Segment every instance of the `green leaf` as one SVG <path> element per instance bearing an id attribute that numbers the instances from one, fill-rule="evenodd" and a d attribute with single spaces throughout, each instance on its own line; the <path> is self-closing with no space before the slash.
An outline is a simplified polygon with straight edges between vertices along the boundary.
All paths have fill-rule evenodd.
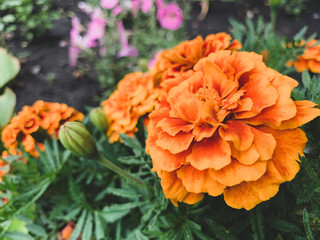
<path id="1" fill-rule="evenodd" d="M 13 14 L 7 14 L 9 15 L 5 15 L 4 18 L 3 16 L 1 20 L 5 23 L 8 23 L 16 21 L 15 20 L 15 18 Z"/>
<path id="2" fill-rule="evenodd" d="M 25 233 L 17 232 L 8 231 L 4 236 L 3 240 L 34 240 L 34 238 L 30 236 L 31 235 Z"/>
<path id="3" fill-rule="evenodd" d="M 0 95 L 0 129 L 4 127 L 10 120 L 14 110 L 16 103 L 16 96 L 14 92 L 10 89 L 9 88 L 5 88 L 4 94 Z M 0 77 L 1 79 L 1 75 L 0 73 Z"/>
<path id="4" fill-rule="evenodd" d="M 104 207 L 102 211 L 100 213 L 106 222 L 111 223 L 112 223 L 120 219 L 129 213 L 131 209 L 132 209 L 145 204 L 144 202 L 132 202 L 134 203 L 119 204 L 115 204 L 108 206 Z"/>
<path id="5" fill-rule="evenodd" d="M 307 31 L 308 27 L 307 29 L 307 26 L 304 26 L 293 38 L 294 41 L 298 41 L 302 40 L 304 36 Z"/>
<path id="6" fill-rule="evenodd" d="M 4 48 L 0 48 L 0 89 L 12 79 L 17 75 L 20 69 L 20 65 L 19 60 L 8 53 L 7 52 Z"/>
<path id="7" fill-rule="evenodd" d="M 45 238 L 47 237 L 47 234 L 44 228 L 41 226 L 37 224 L 29 224 L 26 226 L 31 233 L 37 236 L 39 236 Z"/>
<path id="8" fill-rule="evenodd" d="M 76 224 L 76 227 L 72 233 L 70 240 L 76 240 L 79 236 L 81 232 L 87 216 L 87 211 L 85 208 L 82 212 L 82 213 L 79 219 Z"/>
<path id="9" fill-rule="evenodd" d="M 280 231 L 281 232 L 289 232 L 287 233 L 294 232 L 300 232 L 299 226 L 298 228 L 295 224 L 294 224 L 278 218 L 276 217 L 271 217 L 273 218 L 269 218 L 267 221 L 271 227 L 273 227 L 275 229 Z"/>
<path id="10" fill-rule="evenodd" d="M 87 218 L 87 219 L 85 223 L 81 239 L 84 240 L 90 240 L 92 235 L 93 223 L 93 219 L 92 214 L 93 213 L 89 212 Z"/>
<path id="11" fill-rule="evenodd" d="M 101 220 L 100 216 L 98 212 L 95 212 L 94 215 L 95 231 L 95 236 L 96 240 L 106 239 L 105 238 L 105 231 L 104 233 L 105 226 L 103 226 Z"/>
<path id="12" fill-rule="evenodd" d="M 303 211 L 303 222 L 305 230 L 307 237 L 308 240 L 314 240 L 314 239 L 311 229 L 309 219 L 309 215 L 306 209 L 306 207 Z"/>
<path id="13" fill-rule="evenodd" d="M 305 72 L 302 72 L 302 80 L 303 84 L 307 89 L 311 89 L 311 78 L 308 72 L 307 71 L 303 71 Z"/>

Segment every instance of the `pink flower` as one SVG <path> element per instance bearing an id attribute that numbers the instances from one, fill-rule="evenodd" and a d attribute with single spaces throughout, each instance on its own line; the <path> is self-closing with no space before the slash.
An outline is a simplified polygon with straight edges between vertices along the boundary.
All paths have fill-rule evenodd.
<path id="1" fill-rule="evenodd" d="M 102 8 L 107 9 L 111 9 L 113 8 L 118 4 L 119 0 L 100 0 L 100 4 Z"/>
<path id="2" fill-rule="evenodd" d="M 123 8 L 121 6 L 117 6 L 113 9 L 112 14 L 112 15 L 116 17 L 118 15 L 123 11 Z"/>
<path id="3" fill-rule="evenodd" d="M 74 17 L 73 17 L 71 21 L 72 27 L 70 33 L 70 38 L 69 57 L 69 62 L 70 66 L 76 66 L 79 53 L 83 50 L 80 49 L 83 48 L 85 44 L 84 45 L 84 40 L 82 36 L 80 35 L 82 27 L 78 18 L 76 16 Z"/>
<path id="4" fill-rule="evenodd" d="M 157 3 L 158 10 L 157 14 L 157 18 L 162 28 L 172 30 L 177 30 L 181 25 L 183 21 L 183 15 L 182 11 L 178 5 L 174 3 L 165 4 L 162 0 L 158 0 Z"/>
<path id="5" fill-rule="evenodd" d="M 149 11 L 153 5 L 153 0 L 132 0 L 132 9 L 134 13 L 134 15 L 135 13 L 136 15 L 140 8 L 142 12 L 145 13 L 149 12 Z"/>
<path id="6" fill-rule="evenodd" d="M 133 46 L 128 44 L 128 38 L 125 31 L 122 21 L 118 21 L 117 23 L 117 27 L 118 31 L 120 44 L 121 46 L 121 50 L 117 53 L 117 57 L 119 58 L 124 57 L 134 57 L 138 55 L 138 50 Z"/>
<path id="7" fill-rule="evenodd" d="M 153 0 L 141 0 L 142 2 L 141 7 L 141 11 L 144 13 L 150 12 L 149 11 L 151 8 L 153 4 Z"/>
<path id="8" fill-rule="evenodd" d="M 85 37 L 86 47 L 90 48 L 93 47 L 97 46 L 97 44 L 96 40 L 101 39 L 103 36 L 105 31 L 106 21 L 100 8 L 95 8 L 94 11 L 91 16 L 91 20 L 89 24 L 87 33 Z"/>

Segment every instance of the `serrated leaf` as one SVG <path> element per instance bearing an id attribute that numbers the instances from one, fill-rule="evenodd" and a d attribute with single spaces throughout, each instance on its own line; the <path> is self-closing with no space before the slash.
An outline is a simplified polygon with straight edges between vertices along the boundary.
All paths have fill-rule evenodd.
<path id="1" fill-rule="evenodd" d="M 311 89 L 311 78 L 308 72 L 307 71 L 303 71 L 305 72 L 302 72 L 302 80 L 303 84 L 307 89 Z"/>
<path id="2" fill-rule="evenodd" d="M 298 41 L 302 40 L 304 36 L 307 31 L 308 27 L 307 29 L 307 26 L 304 26 L 293 38 L 294 41 Z"/>
<path id="3" fill-rule="evenodd" d="M 41 226 L 37 224 L 29 224 L 26 226 L 29 231 L 33 234 L 37 236 L 39 236 L 45 238 L 47 237 L 47 234 L 44 228 Z"/>
<path id="4" fill-rule="evenodd" d="M 16 103 L 16 96 L 14 92 L 10 89 L 9 88 L 5 88 L 4 92 L 1 96 L 0 94 L 0 129 L 4 127 L 10 120 L 14 110 Z M 1 74 L 0 77 L 1 79 Z"/>
<path id="5" fill-rule="evenodd" d="M 306 207 L 303 211 L 303 222 L 305 230 L 307 237 L 308 240 L 314 240 L 314 239 L 311 229 L 309 219 L 309 215 L 306 209 Z"/>
<path id="6" fill-rule="evenodd" d="M 132 209 L 145 204 L 144 202 L 134 202 L 132 203 L 119 204 L 115 204 L 108 206 L 104 207 L 100 214 L 106 222 L 111 223 L 112 223 L 120 219 L 129 213 L 131 209 Z"/>
<path id="7" fill-rule="evenodd" d="M 93 225 L 93 219 L 92 214 L 93 213 L 89 212 L 87 218 L 86 223 L 85 221 L 84 228 L 82 234 L 81 240 L 90 240 L 92 235 Z"/>
<path id="8" fill-rule="evenodd" d="M 300 228 L 298 227 L 294 224 L 278 218 L 275 217 L 267 219 L 267 221 L 271 227 L 282 232 L 300 232 Z"/>
<path id="9" fill-rule="evenodd" d="M 106 239 L 105 238 L 105 234 L 104 230 L 106 226 L 103 226 L 101 221 L 100 216 L 98 212 L 95 212 L 94 215 L 95 232 L 95 236 L 96 240 Z"/>
<path id="10" fill-rule="evenodd" d="M 72 233 L 70 240 L 76 240 L 79 236 L 83 228 L 83 226 L 86 220 L 87 215 L 87 211 L 85 208 L 82 212 L 80 217 L 76 224 L 76 226 Z"/>
<path id="11" fill-rule="evenodd" d="M 19 232 L 16 232 L 8 231 L 4 236 L 3 240 L 34 240 L 34 238 L 28 234 Z"/>
<path id="12" fill-rule="evenodd" d="M 136 150 L 140 152 L 144 152 L 144 148 L 142 147 L 140 143 L 136 137 L 131 137 L 125 134 L 120 134 L 121 139 L 122 139 L 124 144 L 129 147 L 134 151 Z"/>

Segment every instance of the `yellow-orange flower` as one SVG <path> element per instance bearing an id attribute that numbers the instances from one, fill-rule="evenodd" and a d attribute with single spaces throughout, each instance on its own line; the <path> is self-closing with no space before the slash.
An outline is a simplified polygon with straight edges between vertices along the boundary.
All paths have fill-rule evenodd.
<path id="1" fill-rule="evenodd" d="M 226 203 L 230 206 L 237 209 L 244 208 L 249 210 L 261 202 L 269 199 L 276 194 L 281 183 L 292 180 L 299 170 L 299 154 L 302 155 L 307 139 L 304 132 L 298 127 L 320 115 L 320 110 L 312 107 L 316 105 L 309 101 L 293 101 L 290 97 L 291 92 L 298 83 L 293 79 L 283 75 L 265 66 L 260 55 L 254 53 L 230 51 L 226 50 L 216 52 L 201 60 L 195 65 L 193 70 L 183 74 L 183 79 L 163 83 L 166 87 L 160 98 L 155 110 L 149 115 L 150 121 L 148 127 L 147 150 L 152 158 L 153 168 L 161 179 L 161 185 L 165 194 L 176 206 L 178 201 L 190 204 L 200 201 L 205 193 L 214 196 L 223 195 Z"/>
<path id="2" fill-rule="evenodd" d="M 312 39 L 305 45 L 305 49 L 303 54 L 297 57 L 298 58 L 294 61 L 289 61 L 285 64 L 290 67 L 294 66 L 297 72 L 302 72 L 306 70 L 309 70 L 314 73 L 320 73 L 320 44 L 317 44 L 317 40 L 313 39 Z M 301 42 L 304 43 L 304 42 L 305 41 Z"/>
<path id="3" fill-rule="evenodd" d="M 241 43 L 237 39 L 231 42 L 232 38 L 229 34 L 223 32 L 215 34 L 211 34 L 206 37 L 204 41 L 201 35 L 192 40 L 182 42 L 178 45 L 172 49 L 165 50 L 157 56 L 157 61 L 152 71 L 154 75 L 154 81 L 156 87 L 163 81 L 169 78 L 175 77 L 193 68 L 194 65 L 202 58 L 207 56 L 211 53 L 221 50 L 236 50 L 242 47 Z"/>
<path id="4" fill-rule="evenodd" d="M 60 234 L 61 234 L 61 239 L 64 240 L 68 240 L 70 239 L 75 227 L 75 223 L 71 222 L 69 222 L 63 229 Z"/>
<path id="5" fill-rule="evenodd" d="M 153 109 L 157 98 L 159 94 L 159 90 L 153 88 L 152 74 L 144 74 L 141 72 L 135 72 L 126 75 L 118 84 L 117 90 L 106 100 L 101 103 L 109 123 L 109 127 L 107 133 L 110 143 L 119 140 L 119 133 L 127 134 L 131 136 L 137 130 L 136 127 L 139 117 L 151 112 Z"/>
<path id="6" fill-rule="evenodd" d="M 80 113 L 73 108 L 69 107 L 65 104 L 45 102 L 41 100 L 37 100 L 32 106 L 24 106 L 22 110 L 14 117 L 12 118 L 10 122 L 3 130 L 1 134 L 1 139 L 5 146 L 9 151 L 10 154 L 16 155 L 17 153 L 18 141 L 21 140 L 23 145 L 24 149 L 32 155 L 38 157 L 39 155 L 35 145 L 37 145 L 42 152 L 44 150 L 44 146 L 42 143 L 38 143 L 31 135 L 36 132 L 41 128 L 45 130 L 47 134 L 51 136 L 55 134 L 58 136 L 58 131 L 61 125 L 68 121 L 82 121 L 84 114 Z"/>

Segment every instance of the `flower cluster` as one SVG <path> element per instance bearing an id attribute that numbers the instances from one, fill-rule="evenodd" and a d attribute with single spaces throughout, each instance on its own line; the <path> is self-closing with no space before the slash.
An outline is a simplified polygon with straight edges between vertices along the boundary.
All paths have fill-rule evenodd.
<path id="1" fill-rule="evenodd" d="M 305 44 L 305 49 L 303 54 L 297 57 L 295 61 L 289 61 L 287 62 L 287 66 L 291 67 L 293 66 L 298 72 L 302 72 L 306 70 L 309 70 L 314 73 L 320 73 L 320 44 L 317 44 L 318 40 L 312 39 L 306 45 L 304 40 L 301 42 L 301 46 Z"/>
<path id="2" fill-rule="evenodd" d="M 36 144 L 40 150 L 44 150 L 44 146 L 41 142 L 37 142 L 34 137 L 37 133 L 40 135 L 44 133 L 51 136 L 57 136 L 60 126 L 67 121 L 82 121 L 84 115 L 73 108 L 69 107 L 65 104 L 46 102 L 38 100 L 31 106 L 24 106 L 22 110 L 17 115 L 13 117 L 8 125 L 2 130 L 1 137 L 2 141 L 10 154 L 16 155 L 17 153 L 18 143 L 20 139 L 25 150 L 25 151 L 38 158 L 39 154 L 36 148 Z"/>
<path id="3" fill-rule="evenodd" d="M 141 72 L 135 72 L 125 76 L 118 84 L 117 90 L 106 100 L 101 103 L 103 107 L 104 112 L 106 115 L 109 123 L 109 127 L 107 133 L 110 143 L 119 140 L 119 133 L 123 133 L 132 136 L 136 129 L 136 127 L 139 117 L 151 112 L 159 95 L 159 90 L 153 88 L 153 79 L 152 75 L 148 73 L 144 74 Z"/>
<path id="4" fill-rule="evenodd" d="M 180 202 L 193 204 L 201 200 L 206 193 L 212 196 L 223 195 L 226 203 L 233 208 L 251 209 L 258 204 L 271 198 L 277 193 L 281 183 L 292 180 L 299 170 L 299 155 L 303 155 L 303 151 L 307 140 L 305 134 L 299 127 L 320 115 L 320 111 L 311 101 L 294 101 L 290 98 L 291 92 L 298 84 L 295 80 L 267 67 L 262 60 L 262 56 L 255 53 L 235 51 L 241 48 L 240 42 L 236 41 L 231 42 L 231 36 L 225 33 L 218 33 L 207 36 L 204 40 L 200 37 L 182 43 L 172 49 L 165 50 L 157 55 L 155 64 L 146 74 L 138 73 L 129 74 L 120 82 L 116 91 L 102 104 L 110 125 L 108 133 L 112 142 L 118 139 L 118 133 L 127 133 L 132 135 L 135 130 L 138 117 L 149 113 L 147 126 L 148 136 L 146 143 L 146 150 L 150 154 L 153 164 L 153 169 L 161 179 L 161 185 L 166 196 L 176 205 Z"/>
<path id="5" fill-rule="evenodd" d="M 207 36 L 204 41 L 200 35 L 194 40 L 182 42 L 174 48 L 163 51 L 156 56 L 156 61 L 155 66 L 150 69 L 146 74 L 139 72 L 132 73 L 127 75 L 119 82 L 117 90 L 106 100 L 102 104 L 110 125 L 107 134 L 111 143 L 119 139 L 119 133 L 124 133 L 132 136 L 137 129 L 136 126 L 139 117 L 151 112 L 154 108 L 157 99 L 162 88 L 166 88 L 173 83 L 168 80 L 192 69 L 198 60 L 206 56 L 210 53 L 225 49 L 241 49 L 241 43 L 236 40 L 231 43 L 231 35 L 224 33 L 218 33 Z M 161 81 L 166 81 L 166 84 L 159 85 Z M 184 55 L 183 51 L 189 52 Z"/>

